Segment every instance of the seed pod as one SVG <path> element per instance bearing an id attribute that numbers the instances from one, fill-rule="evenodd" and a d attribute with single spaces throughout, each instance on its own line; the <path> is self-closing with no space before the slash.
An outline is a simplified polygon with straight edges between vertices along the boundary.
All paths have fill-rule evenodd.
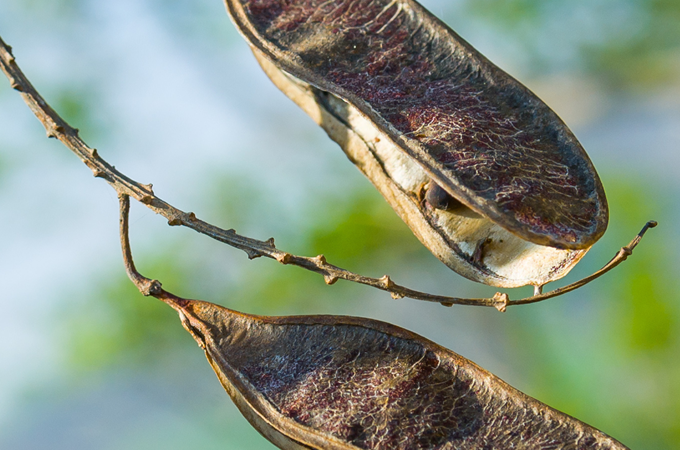
<path id="1" fill-rule="evenodd" d="M 341 146 L 351 161 L 367 176 L 417 236 L 445 264 L 469 279 L 500 287 L 513 287 L 531 284 L 538 287 L 565 275 L 606 230 L 608 210 L 602 185 L 588 156 L 560 118 L 529 90 L 494 65 L 419 4 L 411 0 L 226 0 L 227 10 L 268 76 L 280 89 L 308 113 Z"/>
<path id="2" fill-rule="evenodd" d="M 413 333 L 386 323 L 354 317 L 325 316 L 269 317 L 246 315 L 210 303 L 159 296 L 179 312 L 183 325 L 199 343 L 222 384 L 244 416 L 264 436 L 281 449 L 461 449 L 626 449 L 623 445 L 603 433 L 520 392 L 468 360 Z"/>

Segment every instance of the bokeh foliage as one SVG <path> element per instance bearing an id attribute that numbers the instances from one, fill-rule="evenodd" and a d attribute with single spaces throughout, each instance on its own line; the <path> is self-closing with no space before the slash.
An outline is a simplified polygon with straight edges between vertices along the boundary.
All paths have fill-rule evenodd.
<path id="1" fill-rule="evenodd" d="M 575 71 L 589 73 L 604 81 L 605 85 L 615 89 L 635 89 L 652 87 L 660 83 L 677 82 L 680 65 L 680 51 L 678 47 L 680 40 L 680 3 L 676 0 L 574 0 L 566 2 L 557 0 L 477 0 L 466 2 L 467 10 L 492 24 L 503 35 L 510 36 L 524 49 L 531 49 L 528 70 L 535 73 L 561 71 Z"/>
<path id="2" fill-rule="evenodd" d="M 670 449 L 680 441 L 680 325 L 677 230 L 679 189 L 644 173 L 614 173 L 600 166 L 612 213 L 610 229 L 602 241 L 574 271 L 572 279 L 596 269 L 648 219 L 657 219 L 661 226 L 649 234 L 629 262 L 587 288 L 546 304 L 517 308 L 500 317 L 494 310 L 475 313 L 480 331 L 503 343 L 509 373 L 518 376 L 513 384 L 542 401 L 602 429 L 632 448 Z M 468 0 L 452 12 L 485 24 L 522 53 L 529 78 L 564 72 L 595 78 L 611 97 L 661 89 L 680 80 L 680 0 Z M 489 295 L 489 289 L 466 285 L 457 292 L 450 289 L 466 282 L 454 278 L 423 249 L 387 205 L 367 184 L 337 192 L 309 190 L 292 228 L 279 230 L 275 219 L 293 213 L 269 200 L 276 195 L 256 180 L 229 172 L 212 174 L 205 192 L 215 223 L 244 232 L 270 230 L 284 249 L 311 256 L 324 252 L 330 262 L 376 277 L 388 272 L 401 282 L 427 280 L 427 287 L 436 292 Z M 138 267 L 147 276 L 157 278 L 178 295 L 208 300 L 251 313 L 272 314 L 334 313 L 376 304 L 372 311 L 391 308 L 389 296 L 367 293 L 369 289 L 340 282 L 328 288 L 320 276 L 262 259 L 249 262 L 243 254 L 172 231 L 180 237 L 162 238 L 160 245 L 139 250 Z M 200 352 L 180 326 L 175 313 L 161 303 L 138 294 L 117 264 L 101 272 L 95 286 L 60 294 L 79 297 L 54 316 L 64 324 L 58 337 L 67 349 L 64 364 L 74 385 L 122 366 L 132 371 L 167 374 L 178 355 Z M 170 32 L 184 34 L 194 45 L 219 46 L 227 34 L 235 39 L 235 33 L 223 31 L 223 18 L 218 18 L 201 2 L 148 2 L 144 3 Z M 92 81 L 52 86 L 54 107 L 83 132 L 92 144 L 116 131 L 96 112 L 105 87 Z M 90 2 L 83 0 L 9 0 L 12 8 L 75 27 L 87 14 Z M 451 315 L 453 324 L 460 310 L 438 308 L 435 314 L 423 306 L 423 314 Z M 270 448 L 267 443 L 247 443 L 248 448 Z M 0 177 L 4 159 L 0 153 Z"/>

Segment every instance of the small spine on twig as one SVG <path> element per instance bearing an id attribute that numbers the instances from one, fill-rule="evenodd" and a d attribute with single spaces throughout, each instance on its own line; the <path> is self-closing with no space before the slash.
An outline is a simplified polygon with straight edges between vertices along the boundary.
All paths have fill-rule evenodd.
<path id="1" fill-rule="evenodd" d="M 90 161 L 89 160 L 85 160 L 84 162 L 87 167 L 93 172 L 94 177 L 101 178 L 105 178 L 106 174 L 104 171 L 103 171 L 96 165 Z"/>
<path id="2" fill-rule="evenodd" d="M 330 274 L 325 274 L 324 276 L 324 280 L 327 285 L 331 285 L 335 284 L 338 280 L 338 277 Z"/>
<path id="3" fill-rule="evenodd" d="M 382 286 L 386 289 L 390 289 L 394 287 L 394 284 L 389 275 L 385 275 L 379 279 L 380 282 Z"/>
<path id="4" fill-rule="evenodd" d="M 182 218 L 181 217 L 176 215 L 177 216 L 175 216 L 168 220 L 168 225 L 173 226 L 178 226 L 183 224 Z"/>
<path id="5" fill-rule="evenodd" d="M 284 252 L 280 252 L 275 256 L 276 260 L 282 264 L 287 265 L 290 261 L 292 256 L 290 253 Z"/>
<path id="6" fill-rule="evenodd" d="M 493 299 L 495 303 L 494 304 L 495 308 L 500 312 L 506 312 L 507 308 L 509 304 L 509 297 L 507 293 L 504 293 L 498 292 L 494 295 Z"/>
<path id="7" fill-rule="evenodd" d="M 63 133 L 65 128 L 61 125 L 55 124 L 54 125 L 48 128 L 47 131 L 47 137 L 50 138 L 56 138 L 57 136 L 58 135 Z"/>

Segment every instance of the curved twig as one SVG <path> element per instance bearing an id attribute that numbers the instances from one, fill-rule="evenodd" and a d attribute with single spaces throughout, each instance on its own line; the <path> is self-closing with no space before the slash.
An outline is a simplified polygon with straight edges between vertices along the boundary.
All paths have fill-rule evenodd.
<path id="1" fill-rule="evenodd" d="M 656 227 L 656 222 L 649 222 L 629 245 L 621 249 L 613 259 L 600 270 L 590 276 L 571 284 L 546 293 L 511 301 L 506 293 L 497 293 L 491 298 L 461 298 L 431 294 L 407 288 L 393 282 L 388 275 L 378 278 L 366 277 L 328 263 L 323 255 L 313 257 L 297 256 L 276 248 L 273 237 L 265 242 L 237 234 L 233 229 L 225 230 L 199 219 L 191 212 L 187 213 L 169 204 L 155 195 L 151 184 L 145 185 L 129 178 L 103 159 L 95 149 L 89 147 L 78 135 L 78 129 L 72 127 L 51 108 L 26 77 L 17 64 L 9 46 L 0 37 L 0 67 L 10 81 L 12 88 L 20 92 L 25 102 L 44 126 L 48 136 L 59 140 L 82 160 L 92 171 L 95 177 L 103 178 L 115 189 L 119 196 L 129 196 L 139 201 L 156 213 L 166 218 L 171 226 L 185 226 L 214 239 L 246 252 L 250 259 L 264 256 L 285 264 L 294 265 L 321 274 L 329 285 L 341 279 L 366 285 L 388 292 L 396 299 L 405 297 L 439 303 L 445 306 L 451 306 L 455 304 L 494 307 L 503 312 L 509 306 L 539 302 L 579 288 L 614 268 L 628 257 L 648 228 Z"/>

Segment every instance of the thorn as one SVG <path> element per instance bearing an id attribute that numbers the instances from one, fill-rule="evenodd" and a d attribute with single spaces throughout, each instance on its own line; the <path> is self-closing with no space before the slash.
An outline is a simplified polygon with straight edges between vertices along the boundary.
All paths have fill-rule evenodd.
<path id="1" fill-rule="evenodd" d="M 319 265 L 323 265 L 327 263 L 325 256 L 322 254 L 321 254 L 312 259 Z"/>
<path id="2" fill-rule="evenodd" d="M 149 195 L 144 195 L 140 198 L 140 202 L 146 205 L 148 205 L 152 203 L 153 199 L 153 197 Z"/>
<path id="3" fill-rule="evenodd" d="M 92 148 L 90 153 L 93 158 L 99 158 L 99 156 L 98 152 L 96 148 Z"/>
<path id="4" fill-rule="evenodd" d="M 447 307 L 451 307 L 455 304 L 451 302 L 441 302 L 440 304 L 443 306 Z"/>
<path id="5" fill-rule="evenodd" d="M 179 217 L 173 217 L 172 219 L 168 220 L 168 225 L 173 226 L 177 226 L 182 225 L 182 219 Z"/>
<path id="6" fill-rule="evenodd" d="M 85 165 L 89 168 L 90 168 L 93 173 L 94 177 L 101 178 L 105 178 L 105 173 L 94 164 L 89 161 L 84 161 Z"/>
<path id="7" fill-rule="evenodd" d="M 149 183 L 150 184 L 141 184 L 142 187 L 147 190 L 152 194 L 153 194 L 153 184 Z"/>
<path id="8" fill-rule="evenodd" d="M 194 212 L 189 212 L 186 216 L 186 220 L 190 222 L 196 221 L 197 219 L 197 218 Z"/>
<path id="9" fill-rule="evenodd" d="M 509 297 L 506 293 L 502 293 L 498 292 L 494 295 L 493 300 L 495 301 L 495 305 L 494 305 L 498 311 L 502 312 L 506 312 L 509 301 Z"/>
<path id="10" fill-rule="evenodd" d="M 270 246 L 270 247 L 275 249 L 275 242 L 273 236 L 266 241 L 265 242 L 266 245 Z"/>
<path id="11" fill-rule="evenodd" d="M 19 92 L 24 92 L 22 87 L 21 84 L 14 80 L 12 80 L 11 85 L 12 89 L 13 89 Z"/>
<path id="12" fill-rule="evenodd" d="M 282 253 L 277 254 L 275 258 L 281 263 L 285 265 L 289 263 L 292 255 L 286 252 L 282 252 Z"/>
<path id="13" fill-rule="evenodd" d="M 263 256 L 263 254 L 254 250 L 249 250 L 251 249 L 247 250 L 246 251 L 249 261 Z"/>
<path id="14" fill-rule="evenodd" d="M 391 292 L 390 293 L 392 299 L 398 300 L 404 298 L 404 295 L 399 293 Z"/>
<path id="15" fill-rule="evenodd" d="M 391 279 L 388 275 L 385 275 L 379 279 L 384 288 L 389 289 L 393 287 L 395 285 L 394 284 Z"/>
<path id="16" fill-rule="evenodd" d="M 339 277 L 328 274 L 324 275 L 324 280 L 327 285 L 331 285 L 335 284 L 338 280 L 338 278 Z"/>

